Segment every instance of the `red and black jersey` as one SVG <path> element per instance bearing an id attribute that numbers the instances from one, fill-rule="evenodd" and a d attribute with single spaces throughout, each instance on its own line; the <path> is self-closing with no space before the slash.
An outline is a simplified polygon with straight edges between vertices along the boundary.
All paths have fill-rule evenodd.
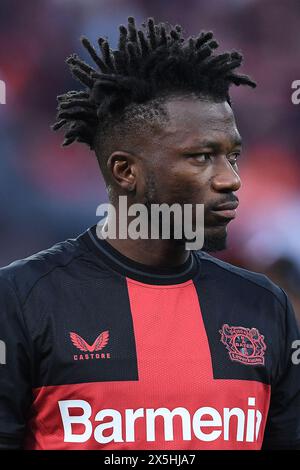
<path id="1" fill-rule="evenodd" d="M 186 262 L 178 268 L 162 269 L 148 267 L 124 257 L 105 240 L 98 240 L 94 226 L 76 239 L 70 239 L 24 260 L 18 261 L 0 270 L 0 338 L 6 349 L 5 362 L 0 365 L 0 442 L 2 448 L 131 450 L 136 449 L 231 449 L 291 448 L 300 447 L 300 368 L 291 359 L 293 341 L 300 338 L 292 308 L 284 292 L 264 276 L 230 265 L 202 252 L 191 252 Z"/>

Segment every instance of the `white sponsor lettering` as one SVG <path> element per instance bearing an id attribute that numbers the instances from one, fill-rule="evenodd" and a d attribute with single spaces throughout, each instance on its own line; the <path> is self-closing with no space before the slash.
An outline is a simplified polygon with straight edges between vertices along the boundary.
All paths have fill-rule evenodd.
<path id="1" fill-rule="evenodd" d="M 178 407 L 172 410 L 165 407 L 155 409 L 151 408 L 125 409 L 124 417 L 120 411 L 113 409 L 102 409 L 95 415 L 95 424 L 101 422 L 94 427 L 94 439 L 101 444 L 113 442 L 136 442 L 135 424 L 136 420 L 143 419 L 145 424 L 147 442 L 156 442 L 156 418 L 163 419 L 164 441 L 174 441 L 174 417 L 179 417 L 181 422 L 182 440 L 191 441 L 195 436 L 199 441 L 210 442 L 220 439 L 225 441 L 248 442 L 255 442 L 258 438 L 263 414 L 255 408 L 255 397 L 248 397 L 248 410 L 236 407 L 230 409 L 226 407 L 219 411 L 212 407 L 202 407 L 197 409 L 193 415 L 184 407 Z M 93 433 L 93 425 L 91 419 L 92 409 L 89 403 L 83 400 L 65 400 L 58 402 L 64 429 L 64 441 L 81 443 L 89 440 Z M 81 424 L 85 428 L 79 433 L 74 431 L 72 424 Z M 83 411 L 78 415 L 78 408 Z M 72 409 L 77 409 L 74 415 Z M 125 419 L 125 426 L 121 426 Z"/>
<path id="2" fill-rule="evenodd" d="M 87 401 L 81 400 L 66 400 L 58 402 L 61 415 L 63 423 L 64 431 L 64 442 L 76 442 L 78 443 L 85 442 L 91 437 L 92 433 L 92 424 L 89 419 L 92 413 L 92 409 L 90 405 Z M 72 433 L 72 424 L 83 424 L 85 428 L 84 433 Z M 81 408 L 83 412 L 81 415 L 69 415 L 69 408 Z"/>

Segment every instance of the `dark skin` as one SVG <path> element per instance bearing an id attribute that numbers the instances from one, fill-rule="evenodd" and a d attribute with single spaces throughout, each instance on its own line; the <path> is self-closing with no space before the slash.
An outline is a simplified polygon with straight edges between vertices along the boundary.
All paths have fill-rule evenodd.
<path id="1" fill-rule="evenodd" d="M 118 144 L 119 149 L 112 152 L 108 160 L 107 165 L 114 187 L 115 195 L 128 195 L 128 205 L 134 203 L 164 203 L 171 204 L 175 203 L 205 204 L 205 244 L 203 249 L 213 246 L 217 250 L 226 246 L 227 226 L 231 219 L 217 216 L 213 209 L 221 204 L 238 200 L 234 193 L 241 187 L 237 164 L 241 149 L 241 140 L 232 110 L 227 102 L 215 102 L 198 98 L 191 94 L 169 98 L 165 104 L 169 118 L 168 122 L 160 125 L 148 132 L 137 134 L 122 147 Z M 185 244 L 176 240 L 163 240 L 141 239 L 135 240 L 128 239 L 106 239 L 110 244 L 125 256 L 144 265 L 160 267 L 172 267 L 184 263 L 191 252 L 185 248 Z"/>

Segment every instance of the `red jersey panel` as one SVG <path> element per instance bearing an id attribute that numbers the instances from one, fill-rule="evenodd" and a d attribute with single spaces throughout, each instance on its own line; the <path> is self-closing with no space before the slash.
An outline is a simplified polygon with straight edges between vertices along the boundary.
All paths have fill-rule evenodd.
<path id="1" fill-rule="evenodd" d="M 256 381 L 214 379 L 209 345 L 194 284 L 190 281 L 178 285 L 160 286 L 143 284 L 127 278 L 127 283 L 135 335 L 139 380 L 132 382 L 112 382 L 62 385 L 38 388 L 35 392 L 36 417 L 31 421 L 31 427 L 34 431 L 34 437 L 27 447 L 37 449 L 109 449 L 113 450 L 148 449 L 257 449 L 261 447 L 270 398 L 270 386 Z M 46 433 L 42 423 L 47 423 Z"/>

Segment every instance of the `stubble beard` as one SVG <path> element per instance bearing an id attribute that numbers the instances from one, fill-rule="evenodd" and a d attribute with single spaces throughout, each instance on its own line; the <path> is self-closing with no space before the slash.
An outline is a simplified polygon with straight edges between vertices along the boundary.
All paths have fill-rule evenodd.
<path id="1" fill-rule="evenodd" d="M 224 250 L 227 248 L 227 232 L 225 227 L 221 232 L 217 233 L 209 233 L 209 230 L 204 230 L 204 242 L 203 246 L 200 251 L 211 252 L 216 252 Z M 146 189 L 144 199 L 144 203 L 147 208 L 149 221 L 149 224 L 151 224 L 151 206 L 154 204 L 162 204 L 159 200 L 155 176 L 153 174 L 149 173 L 146 180 Z M 187 242 L 191 242 L 193 240 L 189 240 L 184 237 L 184 231 L 182 230 L 183 235 L 183 239 L 175 239 L 174 232 L 174 224 L 172 224 L 172 218 L 171 220 L 170 235 L 170 239 L 176 242 L 180 247 Z M 161 222 L 160 227 L 161 229 Z"/>

